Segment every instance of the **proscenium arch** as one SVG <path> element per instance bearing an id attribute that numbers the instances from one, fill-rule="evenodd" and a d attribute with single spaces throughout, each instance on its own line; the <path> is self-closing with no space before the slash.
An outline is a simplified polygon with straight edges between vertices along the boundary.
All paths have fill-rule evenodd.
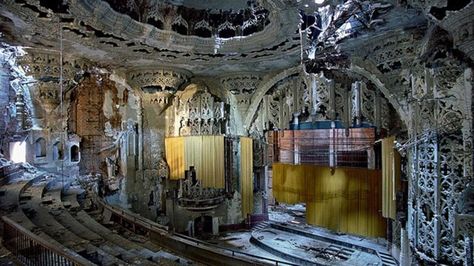
<path id="1" fill-rule="evenodd" d="M 256 91 L 251 100 L 251 103 L 249 107 L 243 125 L 246 132 L 249 129 L 252 122 L 254 116 L 257 111 L 259 105 L 265 95 L 275 84 L 284 79 L 292 75 L 304 73 L 303 65 L 299 65 L 299 66 L 287 69 L 275 75 L 262 85 L 258 87 Z"/>
<path id="2" fill-rule="evenodd" d="M 253 97 L 247 113 L 246 117 L 244 121 L 244 127 L 247 131 L 250 127 L 255 114 L 257 111 L 258 107 L 264 96 L 276 83 L 292 75 L 297 74 L 303 74 L 304 70 L 302 66 L 296 66 L 298 67 L 291 68 L 281 72 L 276 75 L 259 87 Z M 381 92 L 384 96 L 390 103 L 395 110 L 396 110 L 405 126 L 409 125 L 407 120 L 405 120 L 409 117 L 407 113 L 401 106 L 399 102 L 380 79 L 377 74 L 369 71 L 365 68 L 356 63 L 362 60 L 354 58 L 350 67 L 348 71 L 358 74 L 373 83 Z"/>

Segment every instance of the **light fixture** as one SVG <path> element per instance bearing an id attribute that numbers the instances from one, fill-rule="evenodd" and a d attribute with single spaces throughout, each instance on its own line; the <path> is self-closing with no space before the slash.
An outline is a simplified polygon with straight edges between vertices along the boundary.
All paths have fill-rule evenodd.
<path id="1" fill-rule="evenodd" d="M 313 1 L 317 4 L 322 4 L 326 1 L 324 0 L 315 0 Z"/>

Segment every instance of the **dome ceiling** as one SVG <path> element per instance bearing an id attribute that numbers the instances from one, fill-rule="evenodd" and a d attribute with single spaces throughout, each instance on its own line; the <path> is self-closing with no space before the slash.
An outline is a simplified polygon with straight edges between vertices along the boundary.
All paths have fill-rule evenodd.
<path id="1" fill-rule="evenodd" d="M 136 21 L 148 24 L 162 30 L 170 30 L 185 36 L 196 36 L 206 38 L 227 38 L 247 36 L 263 30 L 270 23 L 268 10 L 256 1 L 248 1 L 246 6 L 235 9 L 210 8 L 206 7 L 200 9 L 189 7 L 184 5 L 178 6 L 158 0 L 134 1 L 110 0 L 105 0 L 113 10 L 129 16 Z M 202 3 L 197 0 L 196 3 Z"/>
<path id="2" fill-rule="evenodd" d="M 102 0 L 41 1 L 25 0 L 19 1 L 7 0 L 0 3 L 0 14 L 3 37 L 7 42 L 26 46 L 58 50 L 60 46 L 60 28 L 62 28 L 63 47 L 66 54 L 85 58 L 106 66 L 118 68 L 171 66 L 188 70 L 198 75 L 212 75 L 225 71 L 266 71 L 285 68 L 296 64 L 300 59 L 300 40 L 298 30 L 298 4 L 282 0 L 272 1 L 224 1 L 223 8 L 215 9 L 220 1 L 170 1 L 138 0 L 132 1 Z M 132 6 L 132 2 L 141 6 Z M 207 35 L 201 33 L 208 31 Z"/>
<path id="3" fill-rule="evenodd" d="M 181 0 L 25 0 L 2 0 L 0 4 L 0 40 L 12 44 L 51 50 L 58 52 L 62 46 L 66 56 L 88 59 L 104 67 L 127 70 L 138 68 L 174 68 L 189 71 L 195 75 L 211 76 L 237 72 L 265 72 L 282 70 L 294 66 L 307 59 L 319 62 L 323 66 L 336 61 L 333 57 L 348 62 L 345 58 L 351 53 L 371 42 L 366 36 L 384 36 L 395 31 L 400 32 L 426 26 L 425 18 L 418 16 L 420 9 L 403 7 L 395 0 L 380 1 L 336 0 L 317 1 L 313 0 L 247 0 L 229 1 L 211 0 L 203 1 Z"/>
<path id="4" fill-rule="evenodd" d="M 180 5 L 192 8 L 199 9 L 212 9 L 231 10 L 229 9 L 236 10 L 248 8 L 249 2 L 258 2 L 254 0 L 253 1 L 245 0 L 229 0 L 225 1 L 221 0 L 197 0 L 199 1 L 193 0 L 165 0 L 164 2 L 172 4 L 178 6 Z"/>

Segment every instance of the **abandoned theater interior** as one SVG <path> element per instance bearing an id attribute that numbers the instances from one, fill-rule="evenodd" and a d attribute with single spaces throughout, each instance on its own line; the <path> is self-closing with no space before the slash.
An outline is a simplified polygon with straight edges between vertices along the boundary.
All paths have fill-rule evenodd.
<path id="1" fill-rule="evenodd" d="M 474 0 L 49 0 L 0 0 L 0 265 L 19 265 L 473 265 L 474 211 L 473 151 L 473 120 Z"/>

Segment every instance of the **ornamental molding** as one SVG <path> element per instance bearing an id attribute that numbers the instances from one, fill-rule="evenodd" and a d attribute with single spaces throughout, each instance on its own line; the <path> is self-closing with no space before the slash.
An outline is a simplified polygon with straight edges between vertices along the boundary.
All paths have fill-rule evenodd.
<path id="1" fill-rule="evenodd" d="M 127 79 L 130 86 L 137 89 L 142 89 L 146 93 L 150 93 L 162 91 L 166 91 L 173 92 L 177 90 L 191 78 L 192 74 L 189 72 L 184 70 L 170 69 L 139 69 L 127 73 Z"/>

